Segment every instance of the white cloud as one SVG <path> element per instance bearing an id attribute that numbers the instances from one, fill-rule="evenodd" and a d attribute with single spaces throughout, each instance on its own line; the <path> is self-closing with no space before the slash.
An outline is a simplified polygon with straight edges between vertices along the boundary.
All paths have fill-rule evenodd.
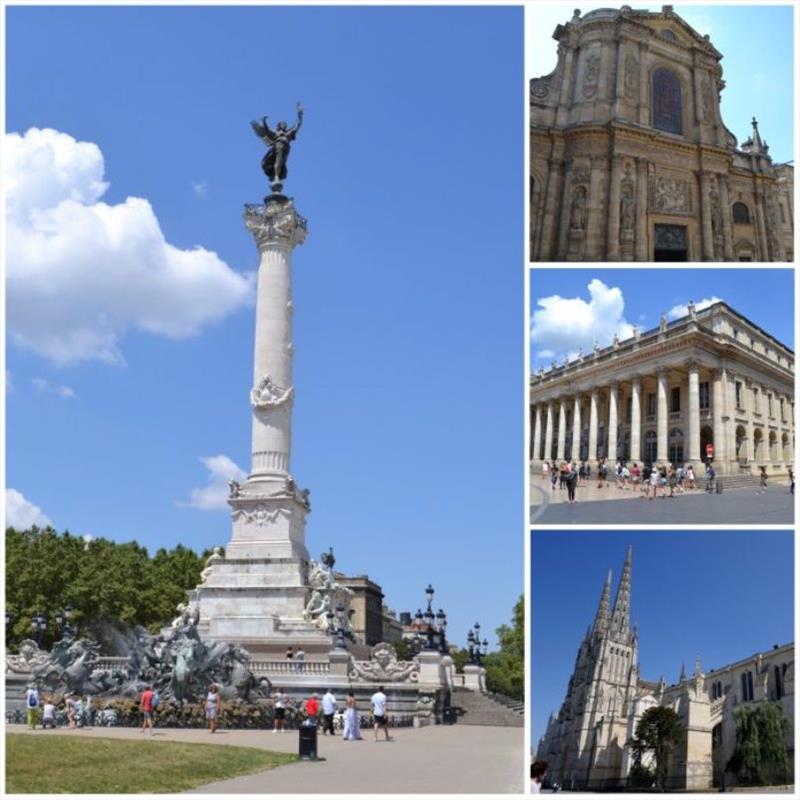
<path id="1" fill-rule="evenodd" d="M 531 338 L 535 358 L 540 359 L 575 355 L 580 348 L 585 353 L 590 352 L 595 341 L 602 347 L 611 344 L 616 333 L 621 341 L 634 335 L 634 326 L 626 321 L 624 315 L 624 298 L 620 288 L 611 288 L 598 279 L 592 279 L 587 287 L 589 295 L 587 300 L 580 297 L 566 298 L 556 295 L 536 299 L 531 321 Z"/>
<path id="2" fill-rule="evenodd" d="M 688 304 L 680 304 L 672 307 L 667 313 L 667 318 L 671 320 L 677 319 L 688 315 Z M 725 302 L 714 295 L 713 297 L 703 299 L 699 301 L 695 302 L 696 311 L 700 311 L 717 302 Z"/>
<path id="3" fill-rule="evenodd" d="M 200 181 L 196 182 L 192 182 L 192 189 L 194 193 L 197 197 L 202 199 L 207 197 L 209 189 L 209 184 L 205 181 Z"/>
<path id="4" fill-rule="evenodd" d="M 20 492 L 11 488 L 6 488 L 6 526 L 21 530 L 25 530 L 34 525 L 40 527 L 53 526 L 52 522 L 39 507 L 31 502 Z"/>
<path id="5" fill-rule="evenodd" d="M 179 504 L 202 510 L 223 510 L 228 508 L 227 501 L 229 494 L 229 480 L 243 481 L 247 477 L 247 473 L 226 456 L 220 454 L 213 456 L 205 457 L 200 459 L 203 464 L 209 472 L 208 483 L 205 487 L 192 489 L 189 494 L 189 500 Z"/>
<path id="6" fill-rule="evenodd" d="M 50 394 L 54 394 L 60 397 L 72 399 L 76 397 L 74 390 L 68 386 L 64 385 L 55 385 L 42 378 L 31 378 L 32 383 L 39 393 Z"/>
<path id="7" fill-rule="evenodd" d="M 129 196 L 124 202 L 112 205 L 99 201 L 109 185 L 104 180 L 104 161 L 99 146 L 51 129 L 31 129 L 23 135 L 13 133 L 5 135 L 2 178 L 7 190 L 7 324 L 13 341 L 59 364 L 95 359 L 113 363 L 124 362 L 118 341 L 131 328 L 175 339 L 197 335 L 204 327 L 244 305 L 252 296 L 252 278 L 233 271 L 217 254 L 200 247 L 181 249 L 167 242 L 148 200 Z"/>

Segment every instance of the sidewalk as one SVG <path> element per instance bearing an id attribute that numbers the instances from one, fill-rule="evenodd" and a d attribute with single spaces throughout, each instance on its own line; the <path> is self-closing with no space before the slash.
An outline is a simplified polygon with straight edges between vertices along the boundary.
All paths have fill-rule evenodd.
<path id="1" fill-rule="evenodd" d="M 363 730 L 363 741 L 345 742 L 339 737 L 318 736 L 318 754 L 321 760 L 316 762 L 305 761 L 262 772 L 205 785 L 189 793 L 223 794 L 326 793 L 358 793 L 375 795 L 395 793 L 518 793 L 522 792 L 525 760 L 523 728 L 457 725 L 420 728 L 402 728 L 391 731 L 393 742 L 374 741 L 372 730 Z M 269 731 L 221 730 L 212 735 L 203 730 L 157 729 L 152 740 L 245 746 L 280 752 L 298 753 L 298 733 L 275 734 Z M 101 728 L 30 732 L 25 725 L 6 725 L 7 732 L 35 735 L 143 739 L 137 728 Z"/>

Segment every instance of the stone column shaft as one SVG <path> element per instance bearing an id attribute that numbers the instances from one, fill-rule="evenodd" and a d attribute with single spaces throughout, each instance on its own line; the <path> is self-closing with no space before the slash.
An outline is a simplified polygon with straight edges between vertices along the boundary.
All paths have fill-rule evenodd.
<path id="1" fill-rule="evenodd" d="M 532 461 L 536 461 L 540 459 L 542 432 L 542 419 L 541 406 L 538 402 L 535 406 L 534 410 L 533 445 Z"/>
<path id="2" fill-rule="evenodd" d="M 727 377 L 724 370 L 716 370 L 713 376 L 712 412 L 714 447 L 714 463 L 723 466 L 726 472 L 729 457 L 728 450 L 728 443 L 725 428 L 724 418 L 725 414 L 725 384 Z"/>
<path id="3" fill-rule="evenodd" d="M 589 442 L 588 443 L 588 461 L 596 463 L 597 459 L 598 416 L 598 406 L 597 408 L 598 393 L 597 389 L 593 389 L 590 396 Z"/>
<path id="4" fill-rule="evenodd" d="M 566 428 L 566 398 L 559 399 L 559 418 L 558 425 L 557 448 L 557 454 L 556 458 L 559 463 L 563 462 L 565 458 Z"/>
<path id="5" fill-rule="evenodd" d="M 724 261 L 734 261 L 732 217 L 732 211 L 729 193 L 729 183 L 727 175 L 721 175 L 719 178 L 721 209 L 723 221 L 724 245 Z"/>
<path id="6" fill-rule="evenodd" d="M 632 380 L 631 407 L 631 437 L 630 435 L 631 447 L 630 458 L 632 462 L 637 462 L 641 461 L 641 380 L 637 377 Z"/>
<path id="7" fill-rule="evenodd" d="M 711 220 L 710 191 L 709 175 L 706 171 L 702 171 L 700 176 L 701 196 L 701 224 L 703 261 L 714 261 L 713 234 Z"/>
<path id="8" fill-rule="evenodd" d="M 764 194 L 762 190 L 757 189 L 755 195 L 755 210 L 757 238 L 760 252 L 760 256 L 759 260 L 766 262 L 770 260 L 769 252 L 766 233 L 764 209 Z"/>
<path id="9" fill-rule="evenodd" d="M 688 397 L 689 405 L 688 428 L 689 445 L 688 450 L 688 459 L 695 464 L 701 461 L 703 457 L 700 452 L 700 419 L 699 396 L 699 365 L 695 362 L 688 362 Z"/>
<path id="10" fill-rule="evenodd" d="M 657 461 L 662 464 L 668 460 L 668 412 L 667 389 L 667 374 L 665 370 L 661 370 L 658 374 L 657 395 Z"/>
<path id="11" fill-rule="evenodd" d="M 618 407 L 618 384 L 612 383 L 609 388 L 608 427 L 608 448 L 607 457 L 610 463 L 615 463 L 617 458 Z"/>
<path id="12" fill-rule="evenodd" d="M 620 225 L 620 159 L 612 154 L 611 161 L 610 183 L 608 195 L 609 199 L 608 203 L 607 224 L 606 261 L 619 261 L 620 257 L 619 231 Z"/>
<path id="13" fill-rule="evenodd" d="M 576 462 L 580 460 L 581 423 L 581 397 L 578 393 L 574 398 L 573 411 L 573 422 L 572 445 L 572 460 Z"/>
<path id="14" fill-rule="evenodd" d="M 647 228 L 648 172 L 648 161 L 643 158 L 637 158 L 636 199 L 635 261 L 648 261 Z"/>
<path id="15" fill-rule="evenodd" d="M 544 460 L 548 461 L 552 460 L 553 427 L 554 420 L 553 419 L 553 400 L 547 402 L 546 413 L 545 446 Z"/>

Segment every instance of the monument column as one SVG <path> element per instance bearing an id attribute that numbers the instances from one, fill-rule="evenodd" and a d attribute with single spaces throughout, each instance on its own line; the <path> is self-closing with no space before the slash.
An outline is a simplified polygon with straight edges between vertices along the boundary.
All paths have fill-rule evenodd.
<path id="1" fill-rule="evenodd" d="M 574 396 L 573 421 L 572 450 L 571 452 L 573 461 L 580 461 L 581 423 L 581 396 L 579 393 Z"/>
<path id="2" fill-rule="evenodd" d="M 699 396 L 699 363 L 695 360 L 687 361 L 688 374 L 688 400 L 689 404 L 688 415 L 688 436 L 689 440 L 688 455 L 688 460 L 696 464 L 701 462 L 700 443 L 700 419 Z"/>
<path id="3" fill-rule="evenodd" d="M 597 401 L 598 399 L 598 390 L 594 387 L 591 391 L 590 400 L 589 437 L 587 460 L 594 465 L 597 460 L 598 413 Z"/>
<path id="4" fill-rule="evenodd" d="M 552 459 L 553 427 L 553 401 L 548 399 L 546 407 L 545 447 L 544 460 L 551 461 Z"/>
<path id="5" fill-rule="evenodd" d="M 668 459 L 668 415 L 667 392 L 667 372 L 664 368 L 657 372 L 657 463 L 665 463 Z"/>
<path id="6" fill-rule="evenodd" d="M 616 381 L 610 384 L 609 391 L 608 424 L 608 446 L 607 459 L 612 465 L 616 463 L 617 457 L 618 417 L 618 385 Z"/>
<path id="7" fill-rule="evenodd" d="M 559 419 L 557 441 L 557 454 L 556 459 L 559 464 L 565 460 L 566 426 L 566 397 L 559 398 Z"/>
<path id="8" fill-rule="evenodd" d="M 541 406 L 538 402 L 534 408 L 535 416 L 534 421 L 533 444 L 533 452 L 531 458 L 532 461 L 536 461 L 540 459 L 542 431 L 542 419 Z"/>
<path id="9" fill-rule="evenodd" d="M 635 376 L 632 381 L 631 406 L 631 431 L 630 440 L 631 444 L 630 459 L 633 463 L 641 461 L 641 380 L 639 376 Z"/>

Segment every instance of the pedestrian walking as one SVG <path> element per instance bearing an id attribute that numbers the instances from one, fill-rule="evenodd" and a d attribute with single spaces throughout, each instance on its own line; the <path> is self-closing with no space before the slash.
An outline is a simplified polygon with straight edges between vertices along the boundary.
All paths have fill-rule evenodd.
<path id="1" fill-rule="evenodd" d="M 542 464 L 541 472 L 542 478 L 547 483 L 549 479 L 549 473 L 550 471 L 549 464 L 545 459 Z"/>
<path id="2" fill-rule="evenodd" d="M 581 461 L 579 468 L 579 479 L 580 483 L 584 483 L 586 479 L 586 465 L 584 461 Z"/>
<path id="3" fill-rule="evenodd" d="M 649 501 L 657 497 L 657 493 L 660 475 L 658 470 L 653 466 L 650 471 L 647 496 Z"/>
<path id="4" fill-rule="evenodd" d="M 26 695 L 27 723 L 30 729 L 35 729 L 38 717 L 40 701 L 38 689 L 35 684 L 32 683 L 27 686 Z"/>
<path id="5" fill-rule="evenodd" d="M 386 741 L 391 741 L 388 729 L 387 697 L 384 692 L 384 686 L 379 686 L 378 691 L 373 694 L 371 698 L 372 709 L 374 724 L 375 741 L 378 741 L 378 732 L 381 727 L 384 730 Z"/>
<path id="6" fill-rule="evenodd" d="M 337 710 L 336 698 L 332 691 L 328 689 L 322 698 L 323 730 L 323 735 L 329 734 L 334 736 L 334 716 Z"/>
<path id="7" fill-rule="evenodd" d="M 286 660 L 292 662 L 294 661 L 294 651 L 292 646 L 288 646 L 285 657 Z"/>
<path id="8" fill-rule="evenodd" d="M 765 494 L 767 489 L 767 478 L 768 478 L 765 466 L 760 466 L 760 485 L 759 494 Z"/>
<path id="9" fill-rule="evenodd" d="M 693 466 L 690 463 L 686 468 L 686 479 L 689 489 L 694 490 L 696 489 L 696 478 Z"/>
<path id="10" fill-rule="evenodd" d="M 605 478 L 606 474 L 606 469 L 604 460 L 600 460 L 598 464 L 597 471 L 598 481 L 597 488 L 603 488 L 603 482 Z"/>
<path id="11" fill-rule="evenodd" d="M 635 461 L 630 471 L 631 475 L 632 490 L 638 492 L 641 487 L 641 472 L 640 468 Z"/>
<path id="12" fill-rule="evenodd" d="M 790 492 L 793 496 L 795 488 L 795 479 L 793 471 L 790 467 L 788 470 L 788 475 L 790 483 Z"/>
<path id="13" fill-rule="evenodd" d="M 578 472 L 575 464 L 573 463 L 567 476 L 568 503 L 575 503 L 576 490 L 578 482 Z"/>
<path id="14" fill-rule="evenodd" d="M 558 471 L 556 467 L 554 462 L 550 470 L 550 476 L 551 490 L 555 492 L 558 479 Z"/>
<path id="15" fill-rule="evenodd" d="M 344 728 L 343 735 L 343 739 L 352 741 L 361 739 L 360 726 L 356 700 L 353 692 L 351 689 L 345 702 Z"/>
<path id="16" fill-rule="evenodd" d="M 307 716 L 306 723 L 312 725 L 316 726 L 318 721 L 319 707 L 318 694 L 313 692 L 307 700 L 305 705 L 305 709 Z"/>
<path id="17" fill-rule="evenodd" d="M 301 646 L 299 646 L 296 651 L 294 657 L 295 667 L 295 671 L 299 673 L 303 671 L 305 654 Z"/>
<path id="18" fill-rule="evenodd" d="M 288 699 L 287 697 L 279 687 L 273 695 L 274 709 L 274 724 L 273 733 L 284 733 L 285 729 L 285 720 L 286 710 Z"/>
<path id="19" fill-rule="evenodd" d="M 216 684 L 210 684 L 208 692 L 205 702 L 205 712 L 208 723 L 208 730 L 212 735 L 216 731 L 221 708 L 221 698 Z"/>
<path id="20" fill-rule="evenodd" d="M 708 493 L 714 493 L 714 486 L 715 478 L 716 474 L 713 466 L 711 462 L 709 461 L 706 468 L 706 484 L 705 491 Z"/>
<path id="21" fill-rule="evenodd" d="M 149 729 L 151 737 L 154 733 L 153 724 L 153 705 L 152 705 L 154 694 L 152 687 L 148 685 L 142 693 L 140 697 L 140 712 L 142 716 L 142 723 L 141 732 L 143 733 Z"/>

